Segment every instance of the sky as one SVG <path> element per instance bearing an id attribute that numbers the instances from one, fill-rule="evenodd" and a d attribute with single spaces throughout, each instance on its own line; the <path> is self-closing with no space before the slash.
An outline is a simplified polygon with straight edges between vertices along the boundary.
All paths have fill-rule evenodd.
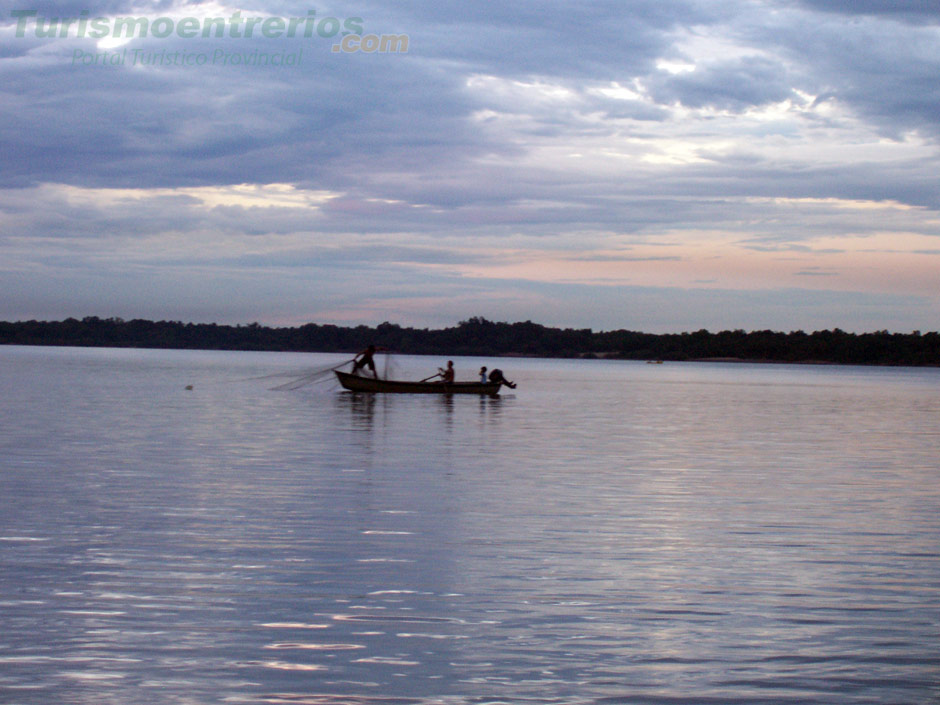
<path id="1" fill-rule="evenodd" d="M 938 330 L 940 315 L 940 8 L 938 0 L 651 0 L 477 3 L 440 0 L 341 2 L 42 2 L 0 0 L 0 321 L 91 316 L 290 326 L 308 322 L 445 327 L 474 316 L 563 327 L 674 332 L 697 330 Z"/>

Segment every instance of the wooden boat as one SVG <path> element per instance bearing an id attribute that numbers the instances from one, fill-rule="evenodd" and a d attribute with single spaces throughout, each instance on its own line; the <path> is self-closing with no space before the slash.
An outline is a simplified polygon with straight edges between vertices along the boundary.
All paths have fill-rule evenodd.
<path id="1" fill-rule="evenodd" d="M 470 381 L 445 383 L 440 381 L 434 382 L 429 381 L 421 382 L 384 380 L 355 375 L 345 372 L 334 370 L 339 382 L 345 389 L 356 392 L 389 393 L 453 394 L 497 395 L 502 382 L 474 382 Z"/>

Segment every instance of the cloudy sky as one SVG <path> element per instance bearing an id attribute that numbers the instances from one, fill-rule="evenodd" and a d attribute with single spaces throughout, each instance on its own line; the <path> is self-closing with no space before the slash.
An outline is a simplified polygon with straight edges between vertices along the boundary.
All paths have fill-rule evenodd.
<path id="1" fill-rule="evenodd" d="M 438 0 L 333 3 L 130 1 L 36 3 L 0 0 L 0 320 L 102 316 L 283 325 L 316 322 L 448 326 L 471 316 L 563 326 L 652 331 L 755 329 L 937 330 L 940 309 L 940 3 L 935 0 L 646 0 L 490 3 Z M 143 18 L 152 27 L 127 37 L 117 18 Z M 400 51 L 371 51 L 383 34 L 398 37 Z"/>

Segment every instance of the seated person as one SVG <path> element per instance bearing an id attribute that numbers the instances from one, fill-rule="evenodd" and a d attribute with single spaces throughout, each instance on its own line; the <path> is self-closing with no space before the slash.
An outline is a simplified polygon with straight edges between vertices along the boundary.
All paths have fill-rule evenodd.
<path id="1" fill-rule="evenodd" d="M 443 383 L 450 383 L 454 382 L 455 375 L 455 371 L 453 365 L 453 361 L 448 361 L 446 369 L 439 368 L 439 374 Z"/>

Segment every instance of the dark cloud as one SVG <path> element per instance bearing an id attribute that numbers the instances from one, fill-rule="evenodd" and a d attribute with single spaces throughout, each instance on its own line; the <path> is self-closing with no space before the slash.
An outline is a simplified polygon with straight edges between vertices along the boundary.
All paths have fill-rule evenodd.
<path id="1" fill-rule="evenodd" d="M 940 8 L 935 0 L 800 0 L 801 4 L 816 11 L 854 16 L 861 15 L 876 15 L 913 22 L 923 22 L 936 23 L 940 22 Z"/>
<path id="2" fill-rule="evenodd" d="M 653 75 L 647 83 L 650 92 L 657 102 L 667 104 L 676 103 L 693 108 L 710 107 L 723 110 L 740 111 L 797 97 L 788 78 L 786 67 L 782 62 L 769 60 L 757 55 L 708 65 L 692 72 L 673 75 L 661 73 Z"/>
<path id="3" fill-rule="evenodd" d="M 857 114 L 888 136 L 899 140 L 908 132 L 916 130 L 933 141 L 940 137 L 940 87 L 935 79 L 940 69 L 940 56 L 937 52 L 938 30 L 935 24 L 900 24 L 869 16 L 853 18 L 845 14 L 833 15 L 783 14 L 774 22 L 749 34 L 749 40 L 772 48 L 779 57 L 791 65 L 790 76 L 793 87 L 816 97 L 818 105 L 830 101 Z M 940 12 L 935 5 L 934 19 L 940 18 Z"/>

